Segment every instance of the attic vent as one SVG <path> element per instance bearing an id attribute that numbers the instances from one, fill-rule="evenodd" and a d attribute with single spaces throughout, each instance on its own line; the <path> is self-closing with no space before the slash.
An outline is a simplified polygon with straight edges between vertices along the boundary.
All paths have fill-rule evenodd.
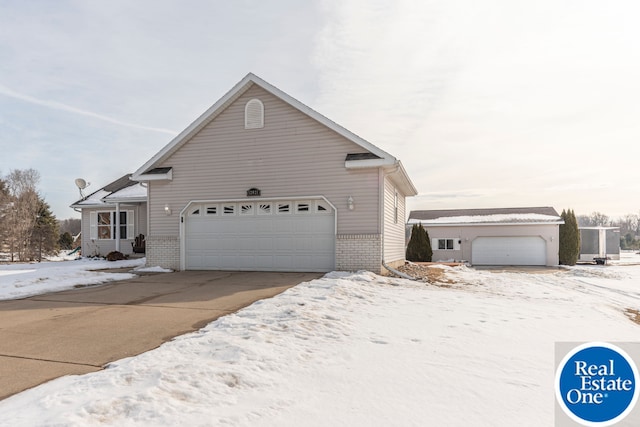
<path id="1" fill-rule="evenodd" d="M 245 107 L 245 129 L 249 129 L 264 128 L 264 108 L 263 104 L 260 100 L 256 99 L 252 99 L 248 101 Z"/>

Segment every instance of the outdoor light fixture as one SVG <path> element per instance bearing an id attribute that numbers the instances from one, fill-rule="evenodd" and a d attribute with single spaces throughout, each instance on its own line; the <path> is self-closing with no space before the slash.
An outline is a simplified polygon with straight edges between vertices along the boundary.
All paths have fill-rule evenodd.
<path id="1" fill-rule="evenodd" d="M 166 215 L 169 216 L 171 215 L 171 210 L 168 204 L 165 204 L 164 209 Z"/>
<path id="2" fill-rule="evenodd" d="M 354 210 L 354 200 L 352 196 L 349 196 L 347 200 L 347 205 L 349 210 Z"/>

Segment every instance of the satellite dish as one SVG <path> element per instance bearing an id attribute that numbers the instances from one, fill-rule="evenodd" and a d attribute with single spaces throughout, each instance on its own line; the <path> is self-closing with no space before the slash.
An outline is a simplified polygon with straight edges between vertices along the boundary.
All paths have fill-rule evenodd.
<path id="1" fill-rule="evenodd" d="M 80 178 L 77 178 L 75 181 L 76 186 L 80 189 L 78 190 L 82 190 L 87 187 L 88 184 L 87 183 L 84 179 Z"/>
<path id="2" fill-rule="evenodd" d="M 78 179 L 75 179 L 75 183 L 78 188 L 80 193 L 80 196 L 83 200 L 85 197 L 83 191 L 84 189 L 90 185 L 90 183 L 87 183 L 84 179 L 80 178 L 76 178 Z"/>

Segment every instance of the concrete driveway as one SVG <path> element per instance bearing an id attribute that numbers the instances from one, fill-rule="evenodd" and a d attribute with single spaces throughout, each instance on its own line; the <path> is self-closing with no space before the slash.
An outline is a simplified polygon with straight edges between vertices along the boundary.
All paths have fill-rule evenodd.
<path id="1" fill-rule="evenodd" d="M 199 329 L 216 318 L 236 311 L 258 300 L 271 297 L 299 283 L 321 277 L 320 273 L 290 273 L 191 271 L 147 275 L 136 278 L 93 287 L 36 296 L 20 300 L 0 301 L 0 399 L 64 375 L 86 373 L 101 370 L 107 363 L 153 349 L 176 336 Z"/>

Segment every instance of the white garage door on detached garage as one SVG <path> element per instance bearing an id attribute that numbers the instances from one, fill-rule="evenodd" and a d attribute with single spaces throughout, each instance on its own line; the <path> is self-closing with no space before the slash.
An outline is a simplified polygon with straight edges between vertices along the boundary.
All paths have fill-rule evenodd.
<path id="1" fill-rule="evenodd" d="M 335 209 L 324 199 L 306 199 L 302 200 L 255 200 L 220 202 L 206 202 L 190 203 L 184 215 L 183 252 L 184 268 L 188 270 L 234 270 L 257 271 L 332 271 L 335 266 Z"/>
<path id="2" fill-rule="evenodd" d="M 510 237 L 478 237 L 472 243 L 472 265 L 546 265 L 546 244 L 545 240 L 537 236 L 512 236 Z"/>

